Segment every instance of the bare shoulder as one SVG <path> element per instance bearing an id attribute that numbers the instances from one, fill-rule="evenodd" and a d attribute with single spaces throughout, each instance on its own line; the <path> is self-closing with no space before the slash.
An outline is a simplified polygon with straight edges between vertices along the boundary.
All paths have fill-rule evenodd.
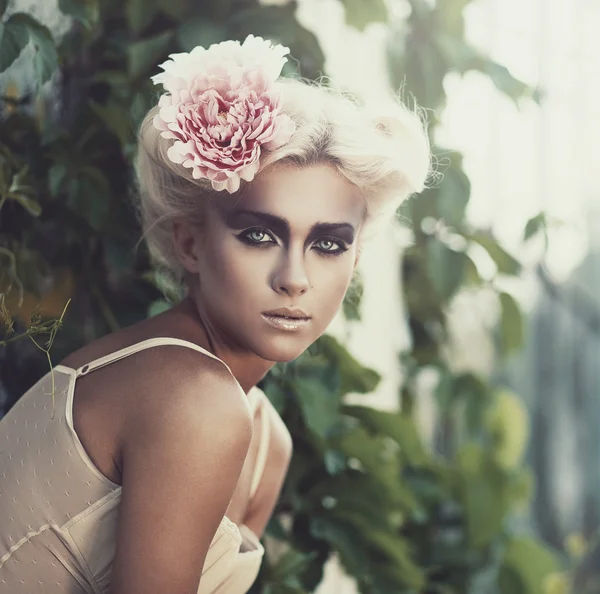
<path id="1" fill-rule="evenodd" d="M 153 414 L 158 423 L 161 419 L 174 419 L 178 410 L 190 410 L 190 423 L 194 412 L 206 421 L 205 431 L 224 420 L 217 416 L 223 413 L 226 428 L 233 426 L 238 417 L 241 424 L 247 424 L 250 413 L 248 401 L 236 380 L 222 362 L 192 348 L 179 344 L 160 344 L 138 351 L 77 378 L 73 408 L 73 415 L 75 428 L 88 454 L 100 470 L 115 483 L 121 483 L 123 470 L 123 448 L 139 435 L 143 428 L 142 423 L 147 423 L 148 431 Z M 63 364 L 75 369 L 103 356 L 139 342 L 145 337 L 130 336 L 109 336 L 90 344 L 69 356 Z"/>
<path id="2" fill-rule="evenodd" d="M 223 364 L 206 356 L 200 361 L 194 357 L 203 354 L 182 352 L 175 361 L 169 353 L 144 374 L 145 392 L 137 397 L 138 406 L 130 411 L 125 421 L 122 445 L 123 487 L 113 572 L 113 591 L 117 594 L 132 592 L 191 592 L 197 589 L 207 551 L 222 520 L 239 478 L 252 436 L 252 418 L 245 394 Z"/>
<path id="3" fill-rule="evenodd" d="M 234 453 L 239 449 L 245 457 L 252 434 L 252 413 L 247 397 L 236 380 L 222 362 L 186 347 L 174 345 L 156 347 L 140 365 L 143 369 L 143 377 L 136 381 L 137 387 L 133 406 L 128 407 L 123 417 L 122 434 L 119 439 L 124 458 L 124 451 L 136 439 L 144 439 L 155 432 L 164 433 L 163 438 L 197 440 L 188 444 L 191 449 L 189 456 L 201 455 L 207 439 L 210 444 L 218 443 Z M 190 463 L 201 462 L 191 458 Z"/>
<path id="4" fill-rule="evenodd" d="M 130 368 L 123 370 L 134 378 L 139 388 L 143 388 L 138 393 L 139 405 L 162 407 L 166 402 L 170 405 L 176 402 L 201 409 L 207 405 L 218 410 L 222 407 L 228 408 L 233 412 L 240 408 L 248 414 L 250 410 L 246 396 L 236 380 L 222 361 L 186 346 L 175 344 L 155 346 L 135 354 L 137 360 L 132 359 Z"/>
<path id="5" fill-rule="evenodd" d="M 145 375 L 142 389 L 135 395 L 135 406 L 129 408 L 125 416 L 120 440 L 124 467 L 129 457 L 130 464 L 135 458 L 135 452 L 154 447 L 159 443 L 165 453 L 170 452 L 178 464 L 186 465 L 190 469 L 203 466 L 212 458 L 226 471 L 237 472 L 238 465 L 243 463 L 252 437 L 253 424 L 251 410 L 246 396 L 235 379 L 222 363 L 207 356 L 184 348 L 182 352 L 164 353 L 154 363 Z"/>

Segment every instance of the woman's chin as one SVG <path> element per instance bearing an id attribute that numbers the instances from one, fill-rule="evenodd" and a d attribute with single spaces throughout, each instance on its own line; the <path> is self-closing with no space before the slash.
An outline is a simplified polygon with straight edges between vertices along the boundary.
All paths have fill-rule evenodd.
<path id="1" fill-rule="evenodd" d="M 290 362 L 298 357 L 308 348 L 309 344 L 296 340 L 270 340 L 258 345 L 255 351 L 261 358 L 278 363 Z"/>

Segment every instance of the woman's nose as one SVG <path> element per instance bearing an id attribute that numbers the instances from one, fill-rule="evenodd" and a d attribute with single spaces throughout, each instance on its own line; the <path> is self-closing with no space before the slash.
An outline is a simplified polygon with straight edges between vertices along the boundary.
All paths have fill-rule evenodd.
<path id="1" fill-rule="evenodd" d="M 272 287 L 276 292 L 285 294 L 292 297 L 304 294 L 309 288 L 309 280 L 304 261 L 303 254 L 294 254 L 289 251 L 282 256 L 280 265 L 273 275 L 272 283 Z"/>

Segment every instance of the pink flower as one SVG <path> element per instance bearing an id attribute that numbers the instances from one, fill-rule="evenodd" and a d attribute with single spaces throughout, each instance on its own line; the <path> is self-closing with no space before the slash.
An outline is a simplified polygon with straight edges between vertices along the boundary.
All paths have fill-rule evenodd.
<path id="1" fill-rule="evenodd" d="M 296 126 L 289 116 L 281 112 L 279 94 L 274 83 L 279 76 L 289 49 L 250 34 L 243 43 L 228 41 L 211 45 L 208 49 L 198 46 L 188 53 L 171 54 L 171 59 L 159 66 L 165 71 L 151 78 L 154 82 L 162 84 L 165 90 L 158 103 L 160 110 L 153 123 L 163 137 L 174 140 L 168 151 L 168 156 L 173 162 L 192 169 L 193 179 L 208 178 L 216 191 L 225 189 L 232 194 L 240 188 L 240 178 L 250 182 L 259 170 L 261 151 L 277 149 L 289 140 Z"/>

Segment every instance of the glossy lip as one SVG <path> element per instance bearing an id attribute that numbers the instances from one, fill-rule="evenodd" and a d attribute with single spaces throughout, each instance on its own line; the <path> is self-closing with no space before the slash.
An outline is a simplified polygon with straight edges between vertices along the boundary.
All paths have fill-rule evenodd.
<path id="1" fill-rule="evenodd" d="M 291 318 L 299 320 L 307 320 L 311 317 L 302 310 L 298 308 L 289 308 L 285 307 L 274 310 L 263 312 L 263 316 L 278 316 L 287 318 Z"/>
<path id="2" fill-rule="evenodd" d="M 263 313 L 262 316 L 266 323 L 276 329 L 286 331 L 295 331 L 304 327 L 310 323 L 310 318 L 290 318 L 279 315 L 274 315 Z"/>

